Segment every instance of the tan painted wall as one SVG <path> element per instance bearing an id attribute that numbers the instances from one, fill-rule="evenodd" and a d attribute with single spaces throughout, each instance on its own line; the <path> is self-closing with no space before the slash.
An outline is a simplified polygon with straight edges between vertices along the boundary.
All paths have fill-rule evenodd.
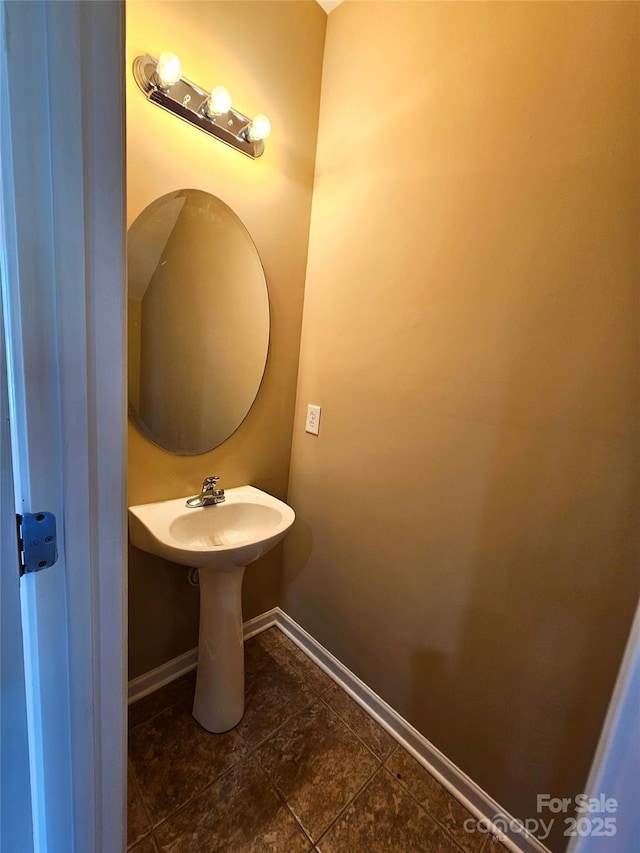
<path id="1" fill-rule="evenodd" d="M 289 496 L 299 518 L 285 545 L 283 607 L 516 817 L 535 816 L 535 793 L 575 796 L 583 787 L 638 596 L 637 528 L 638 510 L 638 4 L 610 3 L 344 3 L 328 19 L 296 419 Z M 309 402 L 323 406 L 321 435 L 304 434 L 304 410 Z"/>
<path id="2" fill-rule="evenodd" d="M 254 239 L 266 270 L 271 306 L 271 346 L 264 382 L 252 411 L 236 433 L 216 451 L 197 457 L 174 457 L 151 444 L 130 424 L 129 463 L 129 504 L 134 504 L 196 493 L 205 475 L 220 474 L 222 486 L 229 487 L 250 483 L 280 497 L 286 497 L 312 187 L 326 15 L 315 2 L 189 2 L 143 2 L 127 1 L 127 68 L 138 54 L 171 50 L 181 58 L 184 75 L 208 89 L 220 83 L 230 89 L 236 106 L 245 114 L 267 113 L 274 129 L 261 159 L 250 160 L 147 102 L 127 72 L 128 224 L 155 198 L 177 188 L 198 188 L 218 196 L 238 214 Z M 130 557 L 130 677 L 137 676 L 197 644 L 198 592 L 188 586 L 184 570 L 132 550 Z M 244 587 L 244 612 L 246 619 L 276 605 L 280 549 L 247 570 Z"/>

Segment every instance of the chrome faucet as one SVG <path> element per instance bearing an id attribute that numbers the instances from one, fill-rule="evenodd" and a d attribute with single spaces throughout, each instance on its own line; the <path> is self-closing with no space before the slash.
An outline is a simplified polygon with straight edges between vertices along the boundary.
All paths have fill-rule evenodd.
<path id="1" fill-rule="evenodd" d="M 218 504 L 225 501 L 225 496 L 224 489 L 217 489 L 217 483 L 220 478 L 219 476 L 211 476 L 205 478 L 203 481 L 200 495 L 187 500 L 186 505 L 192 508 L 201 507 Z"/>

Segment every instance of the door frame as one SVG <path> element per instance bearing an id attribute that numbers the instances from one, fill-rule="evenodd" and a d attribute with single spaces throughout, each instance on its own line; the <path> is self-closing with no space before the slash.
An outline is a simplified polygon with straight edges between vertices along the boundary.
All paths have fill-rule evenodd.
<path id="1" fill-rule="evenodd" d="M 637 794 L 640 781 L 640 601 L 636 611 L 591 768 L 585 787 L 586 796 L 597 799 L 603 794 L 606 799 L 613 798 L 616 804 L 613 812 L 598 814 L 600 818 L 608 818 L 615 825 L 615 836 L 611 843 L 616 845 L 618 850 L 635 850 L 640 843 L 640 820 L 637 807 Z M 590 834 L 572 836 L 566 853 L 597 853 L 606 843 L 600 837 Z"/>
<path id="2" fill-rule="evenodd" d="M 126 846 L 126 721 L 125 442 L 126 428 L 124 336 L 125 324 L 124 5 L 110 0 L 18 3 L 2 1 L 2 57 L 9 79 L 0 122 L 3 209 L 2 278 L 16 512 L 51 510 L 57 517 L 59 559 L 53 567 L 20 579 L 35 850 L 121 850 Z"/>

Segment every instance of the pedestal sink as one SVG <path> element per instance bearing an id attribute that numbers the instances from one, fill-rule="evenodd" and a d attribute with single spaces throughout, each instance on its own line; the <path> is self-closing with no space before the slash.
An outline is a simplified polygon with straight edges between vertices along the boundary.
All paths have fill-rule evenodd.
<path id="1" fill-rule="evenodd" d="M 245 567 L 277 544 L 292 525 L 296 514 L 287 504 L 252 486 L 225 489 L 225 503 L 189 509 L 184 498 L 128 507 L 131 543 L 138 548 L 181 565 L 198 568 L 200 587 L 200 621 L 197 676 L 193 715 L 204 728 L 212 732 L 224 732 L 236 726 L 244 713 L 244 658 L 241 586 Z"/>

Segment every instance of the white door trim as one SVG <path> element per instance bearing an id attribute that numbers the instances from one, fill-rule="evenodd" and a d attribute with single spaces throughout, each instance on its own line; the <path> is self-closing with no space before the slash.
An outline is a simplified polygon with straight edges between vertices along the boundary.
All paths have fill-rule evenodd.
<path id="1" fill-rule="evenodd" d="M 14 507 L 13 471 L 9 430 L 9 417 L 5 345 L 5 339 L 1 336 L 0 341 L 0 675 L 0 850 L 19 850 L 23 853 L 33 853 L 34 848 L 27 722 L 26 688 L 22 647 L 22 629 L 19 574 L 16 570 L 16 529 Z M 2 303 L 0 299 L 0 332 L 4 327 Z M 0 87 L 3 79 L 0 69 Z"/>
<path id="2" fill-rule="evenodd" d="M 2 150 L 4 233 L 3 268 L 8 276 L 3 290 L 8 351 L 11 424 L 17 511 L 50 510 L 57 516 L 59 560 L 52 568 L 23 578 L 21 585 L 26 667 L 30 669 L 28 702 L 35 850 L 118 850 L 124 848 L 126 759 L 125 728 L 124 533 L 125 529 L 124 280 L 124 16 L 121 2 L 37 2 L 3 2 L 9 94 L 3 101 L 0 142 Z"/>
<path id="3" fill-rule="evenodd" d="M 639 602 L 620 667 L 585 789 L 587 797 L 597 798 L 604 794 L 605 799 L 614 798 L 617 804 L 615 812 L 598 814 L 599 818 L 612 818 L 616 829 L 615 836 L 606 841 L 594 834 L 572 836 L 566 853 L 596 853 L 609 843 L 611 850 L 640 850 L 640 820 L 638 816 L 637 802 L 640 783 L 640 606 Z"/>

